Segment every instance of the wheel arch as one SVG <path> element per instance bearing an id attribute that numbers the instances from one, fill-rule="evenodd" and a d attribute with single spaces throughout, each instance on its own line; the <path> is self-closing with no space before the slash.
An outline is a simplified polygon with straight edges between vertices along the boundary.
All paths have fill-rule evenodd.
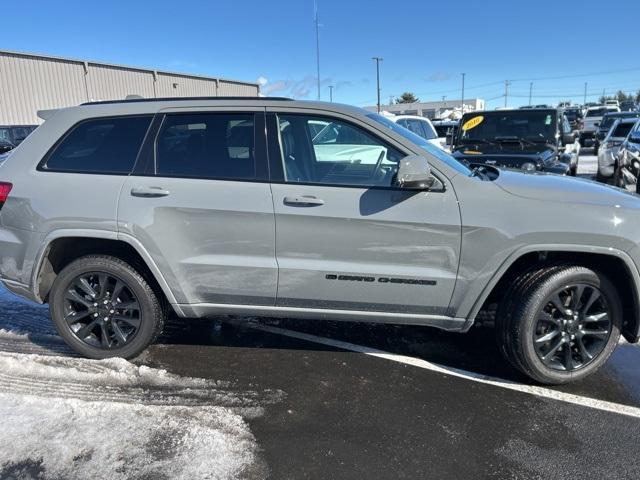
<path id="1" fill-rule="evenodd" d="M 32 288 L 35 298 L 42 303 L 46 302 L 52 285 L 59 271 L 70 262 L 85 255 L 92 254 L 106 254 L 114 256 L 130 263 L 143 275 L 161 297 L 176 310 L 177 314 L 182 316 L 174 294 L 162 273 L 144 247 L 135 238 L 125 235 L 120 235 L 115 232 L 88 230 L 59 230 L 47 235 L 37 256 L 32 275 Z"/>
<path id="2" fill-rule="evenodd" d="M 625 339 L 632 343 L 638 342 L 640 335 L 640 298 L 637 285 L 640 285 L 640 274 L 631 258 L 623 251 L 607 247 L 601 247 L 570 245 L 542 245 L 525 247 L 512 254 L 495 273 L 483 290 L 471 309 L 468 318 L 475 320 L 479 312 L 493 303 L 499 302 L 510 284 L 517 276 L 535 265 L 554 262 L 585 266 L 601 272 L 614 284 L 619 292 L 623 305 L 624 316 L 622 333 Z"/>

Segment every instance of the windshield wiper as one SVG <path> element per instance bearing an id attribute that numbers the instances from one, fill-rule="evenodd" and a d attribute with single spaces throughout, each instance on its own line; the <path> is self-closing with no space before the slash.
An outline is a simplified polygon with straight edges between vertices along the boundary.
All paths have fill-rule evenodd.
<path id="1" fill-rule="evenodd" d="M 463 139 L 461 143 L 461 145 L 470 145 L 482 143 L 482 144 L 497 145 L 497 143 L 495 142 L 484 139 Z"/>
<path id="2" fill-rule="evenodd" d="M 500 143 L 505 143 L 514 142 L 520 143 L 523 147 L 525 143 L 526 144 L 534 146 L 536 145 L 536 143 L 530 140 L 521 137 L 511 136 L 508 137 L 506 136 L 503 137 L 495 137 L 495 140 Z"/>

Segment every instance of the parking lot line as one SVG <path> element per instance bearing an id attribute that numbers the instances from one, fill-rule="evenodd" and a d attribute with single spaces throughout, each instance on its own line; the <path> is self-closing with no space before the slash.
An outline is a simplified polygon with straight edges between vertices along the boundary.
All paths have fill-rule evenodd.
<path id="1" fill-rule="evenodd" d="M 416 367 L 484 384 L 537 396 L 543 398 L 565 402 L 602 411 L 640 418 L 640 408 L 563 392 L 540 386 L 528 385 L 442 365 L 418 358 L 396 354 L 365 346 L 273 326 L 255 323 L 250 323 L 249 327 L 256 330 L 329 346 L 345 350 L 359 353 Z"/>

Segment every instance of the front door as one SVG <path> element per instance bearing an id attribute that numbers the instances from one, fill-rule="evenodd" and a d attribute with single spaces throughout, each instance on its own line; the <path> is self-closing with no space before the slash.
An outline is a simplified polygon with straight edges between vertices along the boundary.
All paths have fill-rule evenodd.
<path id="1" fill-rule="evenodd" d="M 276 223 L 276 255 L 279 267 L 277 306 L 333 309 L 446 315 L 457 275 L 461 236 L 460 214 L 455 195 L 450 185 L 437 191 L 408 191 L 395 188 L 393 182 L 399 160 L 409 153 L 370 132 L 366 126 L 347 119 L 330 117 L 323 115 L 280 112 L 268 114 L 269 144 Z"/>

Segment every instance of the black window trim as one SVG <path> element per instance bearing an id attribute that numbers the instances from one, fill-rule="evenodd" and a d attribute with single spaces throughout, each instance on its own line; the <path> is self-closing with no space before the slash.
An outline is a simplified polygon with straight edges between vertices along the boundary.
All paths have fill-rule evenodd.
<path id="1" fill-rule="evenodd" d="M 139 114 L 129 114 L 88 117 L 81 120 L 72 125 L 49 149 L 38 164 L 36 170 L 40 172 L 53 173 L 79 174 L 94 175 L 123 176 L 129 176 L 135 169 L 147 138 L 154 121 L 154 113 L 143 113 Z M 136 118 L 139 117 L 149 117 L 149 124 L 141 142 L 132 166 L 128 172 L 107 172 L 84 170 L 71 170 L 47 168 L 47 162 L 59 146 L 79 127 L 83 124 L 93 121 L 98 121 L 114 119 L 129 118 Z"/>
<path id="2" fill-rule="evenodd" d="M 264 109 L 238 110 L 231 108 L 220 110 L 199 110 L 176 112 L 165 112 L 157 114 L 157 123 L 155 118 L 153 124 L 154 129 L 150 130 L 143 146 L 140 164 L 131 174 L 132 176 L 162 178 L 181 178 L 194 180 L 260 183 L 269 183 L 269 165 L 267 151 L 265 116 Z M 204 114 L 219 115 L 254 115 L 254 148 L 255 178 L 217 177 L 157 174 L 157 158 L 156 151 L 157 141 L 167 116 L 206 115 Z"/>
<path id="3" fill-rule="evenodd" d="M 318 182 L 290 182 L 285 180 L 282 154 L 279 135 L 279 130 L 278 115 L 290 115 L 311 117 L 318 118 L 325 118 L 331 121 L 339 120 L 366 131 L 371 137 L 385 145 L 399 151 L 403 154 L 408 155 L 413 154 L 413 152 L 407 153 L 406 148 L 393 145 L 391 142 L 381 139 L 377 132 L 373 132 L 358 125 L 353 122 L 341 117 L 333 117 L 329 114 L 304 111 L 299 112 L 281 111 L 269 111 L 267 114 L 267 138 L 269 162 L 269 167 L 271 174 L 271 183 L 276 184 L 310 186 L 333 187 L 367 190 L 382 190 L 408 192 L 413 191 L 417 193 L 422 192 L 442 193 L 446 191 L 446 183 L 442 180 L 443 175 L 438 172 L 432 166 L 431 173 L 438 181 L 442 187 L 425 190 L 412 190 L 395 186 L 344 184 L 333 184 Z"/>

